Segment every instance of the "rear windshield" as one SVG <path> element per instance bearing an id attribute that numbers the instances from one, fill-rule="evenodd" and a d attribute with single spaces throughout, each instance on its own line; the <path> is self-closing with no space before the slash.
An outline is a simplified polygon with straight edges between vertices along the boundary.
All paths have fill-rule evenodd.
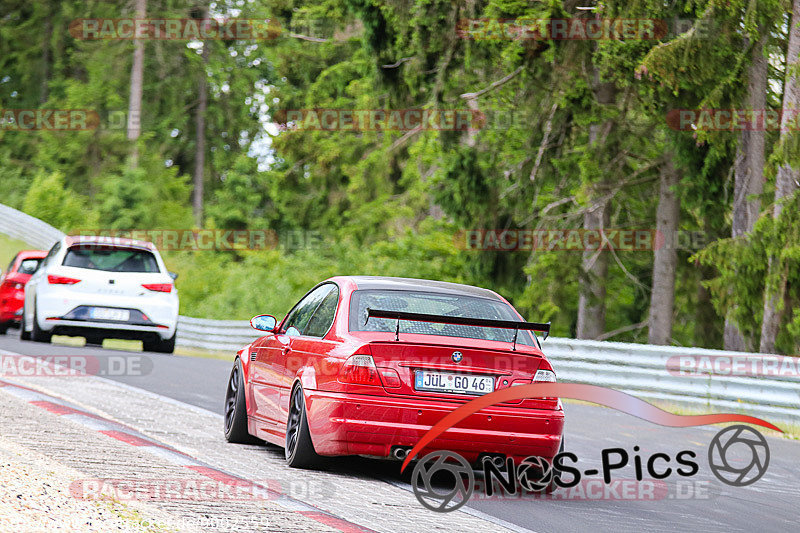
<path id="1" fill-rule="evenodd" d="M 395 319 L 372 318 L 367 322 L 367 308 L 375 309 L 460 317 L 517 321 L 521 320 L 509 305 L 499 301 L 467 296 L 400 290 L 358 290 L 353 293 L 351 300 L 349 326 L 350 331 L 394 332 L 398 323 Z M 400 320 L 400 333 L 408 333 L 480 339 L 507 342 L 512 342 L 515 331 L 506 329 Z M 519 331 L 516 343 L 531 346 L 535 345 L 530 333 L 526 331 Z"/>
<path id="2" fill-rule="evenodd" d="M 18 269 L 18 273 L 23 274 L 33 274 L 39 266 L 41 259 L 25 259 L 22 260 Z"/>
<path id="3" fill-rule="evenodd" d="M 138 249 L 111 247 L 104 247 L 93 245 L 82 247 L 78 246 L 70 248 L 67 252 L 62 266 L 114 272 L 150 273 L 159 273 L 159 268 L 155 256 L 149 251 Z"/>

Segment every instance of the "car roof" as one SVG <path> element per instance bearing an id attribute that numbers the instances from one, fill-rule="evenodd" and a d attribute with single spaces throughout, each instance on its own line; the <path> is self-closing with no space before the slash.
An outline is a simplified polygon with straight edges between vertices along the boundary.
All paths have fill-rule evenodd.
<path id="1" fill-rule="evenodd" d="M 141 248 L 152 251 L 156 249 L 151 242 L 120 237 L 100 236 L 93 236 L 78 235 L 74 236 L 67 236 L 64 243 L 68 246 L 83 244 L 98 244 L 102 245 Z"/>
<path id="2" fill-rule="evenodd" d="M 20 260 L 24 259 L 41 258 L 45 258 L 48 252 L 43 250 L 25 250 L 19 252 L 17 256 Z"/>
<path id="3" fill-rule="evenodd" d="M 502 297 L 490 290 L 472 286 L 448 282 L 398 277 L 366 276 L 342 276 L 337 279 L 349 280 L 354 283 L 357 289 L 372 289 L 418 291 L 485 298 L 500 301 L 504 301 Z"/>

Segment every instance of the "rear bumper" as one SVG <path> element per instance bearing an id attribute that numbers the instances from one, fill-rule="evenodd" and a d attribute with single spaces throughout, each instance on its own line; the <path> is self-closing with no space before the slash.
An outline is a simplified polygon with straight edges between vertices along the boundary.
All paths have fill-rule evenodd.
<path id="1" fill-rule="evenodd" d="M 12 322 L 19 323 L 24 302 L 24 292 L 21 290 L 16 290 L 10 293 L 3 293 L 0 297 L 0 323 Z"/>
<path id="2" fill-rule="evenodd" d="M 315 450 L 322 455 L 364 455 L 389 457 L 393 446 L 414 446 L 432 426 L 460 405 L 451 402 L 336 393 L 306 390 L 309 425 Z M 482 410 L 466 418 L 455 427 L 448 430 L 423 450 L 423 454 L 436 450 L 450 450 L 458 453 L 469 461 L 476 461 L 481 453 L 503 454 L 519 461 L 528 456 L 539 456 L 551 459 L 557 454 L 563 430 L 564 414 L 562 410 L 548 410 L 501 406 L 494 406 Z"/>
<path id="3" fill-rule="evenodd" d="M 137 340 L 152 339 L 156 337 L 163 339 L 168 339 L 174 334 L 175 328 L 165 328 L 128 324 L 120 322 L 83 321 L 47 319 L 48 330 L 56 334 L 82 336 L 93 333 L 102 336 L 107 336 L 113 332 L 113 338 Z"/>
<path id="4" fill-rule="evenodd" d="M 44 331 L 65 334 L 78 333 L 87 330 L 96 330 L 100 333 L 107 333 L 112 330 L 124 334 L 118 338 L 140 339 L 156 335 L 162 339 L 170 339 L 174 334 L 177 326 L 178 304 L 177 295 L 164 296 L 156 294 L 138 297 L 127 297 L 112 295 L 88 295 L 72 292 L 67 289 L 51 289 L 37 295 L 36 304 L 40 328 Z M 90 320 L 71 320 L 63 318 L 81 306 L 107 307 L 137 310 L 147 316 L 152 325 L 135 324 L 123 322 Z"/>

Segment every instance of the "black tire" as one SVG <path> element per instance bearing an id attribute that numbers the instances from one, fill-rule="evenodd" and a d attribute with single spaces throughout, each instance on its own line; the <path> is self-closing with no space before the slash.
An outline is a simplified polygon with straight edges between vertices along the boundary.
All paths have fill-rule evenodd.
<path id="1" fill-rule="evenodd" d="M 0 335 L 5 335 L 9 327 L 9 324 L 7 323 L 0 323 Z"/>
<path id="2" fill-rule="evenodd" d="M 34 310 L 33 324 L 31 338 L 35 342 L 50 343 L 52 338 L 52 331 L 44 331 L 39 328 L 37 312 Z"/>
<path id="3" fill-rule="evenodd" d="M 159 338 L 151 341 L 143 341 L 143 350 L 151 352 L 166 353 L 170 354 L 174 353 L 177 333 L 177 329 L 170 339 L 163 340 Z"/>
<path id="4" fill-rule="evenodd" d="M 20 325 L 20 340 L 23 341 L 29 341 L 31 340 L 30 333 L 26 331 L 25 325 L 24 312 L 23 315 Z"/>
<path id="5" fill-rule="evenodd" d="M 249 434 L 247 426 L 247 419 L 243 377 L 240 360 L 237 357 L 230 375 L 226 392 L 225 406 L 224 429 L 225 437 L 228 442 L 235 443 L 257 443 L 261 441 Z"/>
<path id="6" fill-rule="evenodd" d="M 287 421 L 285 455 L 288 466 L 295 468 L 314 468 L 320 465 L 322 458 L 315 452 L 309 430 L 302 387 L 298 385 L 294 389 L 290 400 L 288 420 Z"/>
<path id="7" fill-rule="evenodd" d="M 89 345 L 102 346 L 104 339 L 104 337 L 96 335 L 90 335 L 85 337 L 84 336 L 86 345 Z"/>
<path id="8" fill-rule="evenodd" d="M 558 488 L 560 488 L 559 482 L 561 478 L 561 471 L 555 469 L 555 465 L 553 465 L 553 476 L 552 480 L 545 490 L 545 494 L 550 494 L 554 492 Z M 564 453 L 565 448 L 564 438 L 562 434 L 562 437 L 558 453 Z"/>

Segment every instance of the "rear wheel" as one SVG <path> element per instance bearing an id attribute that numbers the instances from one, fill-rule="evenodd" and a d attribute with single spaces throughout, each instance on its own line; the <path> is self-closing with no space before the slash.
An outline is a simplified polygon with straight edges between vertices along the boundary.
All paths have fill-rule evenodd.
<path id="1" fill-rule="evenodd" d="M 9 324 L 7 323 L 0 323 L 0 335 L 2 335 L 6 333 L 9 327 Z"/>
<path id="2" fill-rule="evenodd" d="M 545 490 L 545 494 L 550 494 L 560 487 L 559 483 L 561 479 L 561 471 L 555 468 L 555 464 L 553 464 L 552 474 L 553 476 L 552 480 Z M 565 449 L 564 440 L 563 434 L 562 437 L 558 453 L 559 454 L 563 453 Z"/>
<path id="3" fill-rule="evenodd" d="M 93 345 L 102 346 L 104 339 L 105 338 L 99 335 L 88 334 L 88 335 L 84 337 L 86 345 Z"/>
<path id="4" fill-rule="evenodd" d="M 315 451 L 311 440 L 304 400 L 302 387 L 298 385 L 292 393 L 288 418 L 287 422 L 285 454 L 287 464 L 291 467 L 298 468 L 312 468 L 320 464 L 321 458 Z"/>
<path id="5" fill-rule="evenodd" d="M 159 337 L 151 341 L 143 341 L 143 350 L 147 351 L 172 354 L 174 352 L 176 341 L 177 329 L 170 339 L 163 340 Z"/>
<path id="6" fill-rule="evenodd" d="M 30 333 L 26 331 L 24 313 L 23 314 L 20 324 L 20 340 L 23 341 L 29 341 L 30 339 Z"/>
<path id="7" fill-rule="evenodd" d="M 33 341 L 38 342 L 46 343 L 50 343 L 52 338 L 52 331 L 44 331 L 40 329 L 38 322 L 38 315 L 35 310 L 33 320 L 33 327 L 31 337 Z"/>
<path id="8" fill-rule="evenodd" d="M 243 377 L 240 360 L 237 357 L 229 378 L 228 386 L 226 391 L 224 428 L 226 441 L 234 443 L 256 443 L 260 441 L 249 434 L 247 426 L 247 419 Z"/>

